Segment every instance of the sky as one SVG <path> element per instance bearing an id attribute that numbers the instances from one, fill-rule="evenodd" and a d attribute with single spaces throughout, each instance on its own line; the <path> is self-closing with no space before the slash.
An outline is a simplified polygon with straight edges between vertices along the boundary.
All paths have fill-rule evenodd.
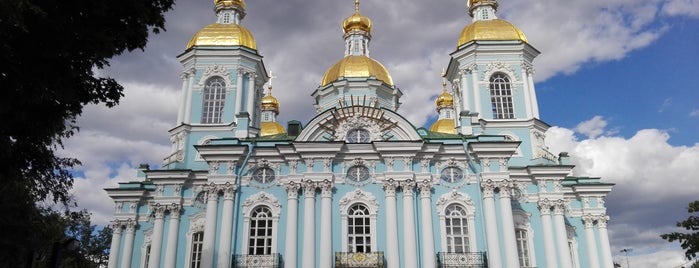
<path id="1" fill-rule="evenodd" d="M 699 18 L 699 0 L 626 0 L 604 1 L 574 0 L 563 1 L 549 0 L 527 1 L 501 0 L 498 16 L 518 26 L 526 35 L 530 43 L 543 53 L 535 59 L 535 79 L 542 120 L 552 126 L 547 133 L 547 144 L 553 153 L 569 151 L 576 166 L 573 175 L 597 177 L 616 185 L 606 201 L 610 217 L 609 232 L 615 261 L 627 264 L 621 249 L 630 249 L 629 260 L 632 267 L 677 267 L 686 262 L 678 243 L 669 243 L 659 238 L 660 234 L 675 231 L 674 223 L 687 217 L 686 204 L 699 198 L 699 183 L 695 182 L 699 169 Z M 79 120 L 80 132 L 65 142 L 64 155 L 80 159 L 83 165 L 75 171 L 76 179 L 73 192 L 80 208 L 91 210 L 93 222 L 102 225 L 111 220 L 114 204 L 102 189 L 116 186 L 118 182 L 133 180 L 139 163 L 148 163 L 155 169 L 169 152 L 169 129 L 175 126 L 180 95 L 182 67 L 175 57 L 183 52 L 190 37 L 204 26 L 215 21 L 212 1 L 180 0 L 167 15 L 166 32 L 151 36 L 146 50 L 123 54 L 111 60 L 111 67 L 97 71 L 99 75 L 114 77 L 125 87 L 125 96 L 118 107 L 109 109 L 101 105 L 88 106 Z M 274 94 L 281 103 L 280 123 L 296 120 L 306 123 L 315 114 L 310 94 L 318 86 L 325 71 L 343 56 L 341 21 L 354 12 L 353 0 L 290 0 L 247 0 L 247 17 L 242 22 L 255 36 L 266 67 L 275 73 Z M 447 65 L 461 31 L 471 20 L 466 11 L 466 0 L 420 1 L 396 0 L 362 0 L 360 12 L 373 20 L 371 55 L 386 67 L 404 94 L 399 112 L 417 126 L 428 126 L 437 117 L 433 101 L 441 91 L 440 71 Z"/>

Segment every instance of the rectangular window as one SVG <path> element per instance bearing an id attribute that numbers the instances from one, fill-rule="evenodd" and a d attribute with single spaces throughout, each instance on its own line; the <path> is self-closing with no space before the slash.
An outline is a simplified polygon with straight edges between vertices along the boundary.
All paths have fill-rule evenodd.
<path id="1" fill-rule="evenodd" d="M 516 238 L 519 260 L 520 266 L 525 267 L 529 267 L 531 264 L 529 255 L 528 240 L 528 235 L 526 230 L 522 229 L 516 229 Z"/>
<path id="2" fill-rule="evenodd" d="M 192 242 L 191 263 L 190 267 L 193 268 L 200 268 L 201 262 L 203 243 L 203 232 L 197 232 L 193 234 L 192 235 Z"/>

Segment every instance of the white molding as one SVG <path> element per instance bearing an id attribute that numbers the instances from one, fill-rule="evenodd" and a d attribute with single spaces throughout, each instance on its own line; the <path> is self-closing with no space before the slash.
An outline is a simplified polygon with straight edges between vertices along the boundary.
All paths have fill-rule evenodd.
<path id="1" fill-rule="evenodd" d="M 377 251 L 377 217 L 379 209 L 379 205 L 375 196 L 368 192 L 357 189 L 357 190 L 347 193 L 339 202 L 341 219 L 342 247 L 342 252 L 349 252 L 348 245 L 348 211 L 351 206 L 358 203 L 364 205 L 368 208 L 370 215 L 371 241 L 371 251 Z"/>
<path id="2" fill-rule="evenodd" d="M 443 251 L 447 251 L 446 224 L 446 208 L 453 204 L 461 205 L 466 210 L 467 218 L 469 245 L 469 251 L 477 251 L 478 249 L 475 228 L 475 220 L 476 208 L 474 203 L 468 194 L 454 191 L 441 195 L 436 204 L 440 225 L 441 247 Z"/>

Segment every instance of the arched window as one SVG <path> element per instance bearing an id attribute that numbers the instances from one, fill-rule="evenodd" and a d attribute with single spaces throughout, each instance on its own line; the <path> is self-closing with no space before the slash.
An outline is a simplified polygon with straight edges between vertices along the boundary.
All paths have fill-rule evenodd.
<path id="1" fill-rule="evenodd" d="M 250 226 L 248 240 L 248 255 L 268 255 L 272 253 L 273 227 L 272 211 L 265 205 L 254 208 L 250 216 Z"/>
<path id="2" fill-rule="evenodd" d="M 191 263 L 190 267 L 193 268 L 200 268 L 201 266 L 201 258 L 203 250 L 203 232 L 200 231 L 192 234 L 191 249 Z"/>
<path id="3" fill-rule="evenodd" d="M 361 182 L 365 181 L 370 178 L 371 175 L 369 170 L 366 166 L 360 165 L 356 165 L 351 167 L 350 167 L 347 172 L 346 178 L 352 181 L 357 182 Z"/>
<path id="4" fill-rule="evenodd" d="M 354 204 L 349 208 L 348 215 L 347 236 L 348 234 L 348 248 L 350 252 L 358 252 L 367 253 L 372 251 L 371 246 L 371 229 L 370 214 L 368 208 L 362 204 Z"/>
<path id="5" fill-rule="evenodd" d="M 469 252 L 470 248 L 468 224 L 468 216 L 465 208 L 458 204 L 451 204 L 446 208 L 445 215 L 445 219 L 447 252 L 452 253 L 460 253 Z"/>
<path id="6" fill-rule="evenodd" d="M 222 122 L 222 113 L 225 101 L 226 89 L 226 84 L 224 79 L 220 77 L 212 77 L 206 81 L 203 95 L 202 116 L 202 124 L 217 124 Z"/>
<path id="7" fill-rule="evenodd" d="M 529 246 L 528 230 L 521 228 L 516 228 L 515 230 L 517 246 L 519 261 L 521 267 L 528 267 L 532 266 L 530 261 Z"/>
<path id="8" fill-rule="evenodd" d="M 490 86 L 491 100 L 493 119 L 514 119 L 514 112 L 512 96 L 512 87 L 509 78 L 505 74 L 501 73 L 496 73 L 491 76 L 490 81 Z"/>
<path id="9" fill-rule="evenodd" d="M 361 128 L 357 128 L 351 130 L 347 132 L 346 139 L 347 143 L 367 143 L 371 142 L 370 132 L 368 130 Z"/>

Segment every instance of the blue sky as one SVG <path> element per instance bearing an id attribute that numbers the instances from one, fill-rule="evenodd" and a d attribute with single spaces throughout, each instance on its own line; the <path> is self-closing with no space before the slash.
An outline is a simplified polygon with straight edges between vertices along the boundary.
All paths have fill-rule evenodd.
<path id="1" fill-rule="evenodd" d="M 541 116 L 549 124 L 573 129 L 578 123 L 591 118 L 596 115 L 602 115 L 607 119 L 612 131 L 624 137 L 632 137 L 638 130 L 650 128 L 666 130 L 670 134 L 669 144 L 691 146 L 699 141 L 699 46 L 699 24 L 696 19 L 682 17 L 661 22 L 669 27 L 663 35 L 647 47 L 631 52 L 619 60 L 587 63 L 572 75 L 559 75 L 537 84 Z"/>
<path id="2" fill-rule="evenodd" d="M 621 248 L 634 248 L 630 259 L 633 267 L 676 267 L 684 262 L 681 248 L 658 238 L 659 234 L 676 230 L 673 223 L 687 217 L 685 206 L 699 195 L 699 112 L 699 0 L 627 0 L 605 1 L 573 0 L 564 1 L 550 0 L 527 1 L 501 0 L 498 15 L 522 29 L 532 45 L 543 53 L 535 59 L 535 79 L 542 120 L 551 125 L 546 141 L 552 152 L 568 151 L 576 165 L 573 175 L 601 177 L 604 182 L 617 183 L 607 200 L 610 238 L 616 261 L 624 257 L 618 253 Z M 134 51 L 113 59 L 109 68 L 98 73 L 113 77 L 125 86 L 125 96 L 118 107 L 88 106 L 79 120 L 81 131 L 66 142 L 65 154 L 79 159 L 84 163 L 77 171 L 74 193 L 80 207 L 90 209 L 97 224 L 106 224 L 111 218 L 114 205 L 102 188 L 116 186 L 117 182 L 133 180 L 139 163 L 149 163 L 155 169 L 169 153 L 169 129 L 175 126 L 182 68 L 176 58 L 184 49 L 190 37 L 205 25 L 213 22 L 212 0 L 177 1 L 176 8 L 167 14 L 166 32 L 152 36 L 145 51 Z M 310 94 L 318 85 L 325 70 L 344 55 L 340 22 L 353 12 L 353 1 L 295 0 L 248 0 L 244 25 L 254 34 L 267 68 L 275 73 L 275 95 L 281 103 L 280 121 L 298 120 L 306 123 L 314 114 Z M 388 1 L 362 0 L 361 11 L 374 22 L 371 56 L 385 65 L 397 86 L 403 90 L 401 113 L 416 126 L 426 125 L 435 118 L 434 99 L 441 91 L 440 72 L 448 63 L 460 32 L 470 21 L 466 12 L 466 0 L 422 1 L 392 0 Z"/>

